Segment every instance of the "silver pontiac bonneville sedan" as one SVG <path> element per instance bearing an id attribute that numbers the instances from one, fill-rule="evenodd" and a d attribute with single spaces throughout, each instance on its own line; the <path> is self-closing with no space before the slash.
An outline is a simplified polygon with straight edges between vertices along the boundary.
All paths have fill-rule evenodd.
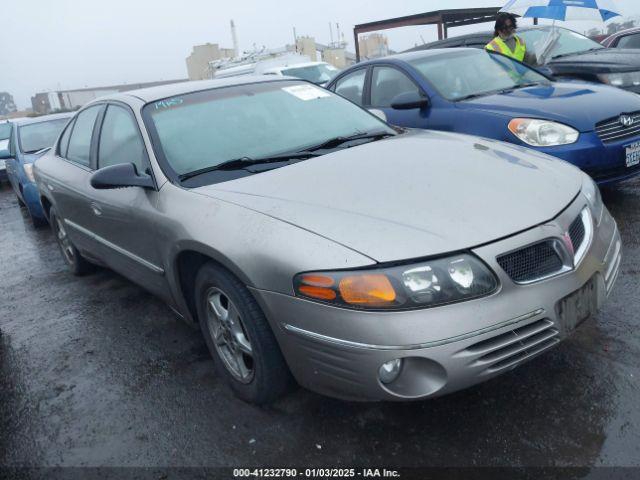
<path id="1" fill-rule="evenodd" d="M 200 326 L 218 371 L 242 399 L 259 404 L 275 400 L 295 382 L 332 397 L 360 400 L 415 400 L 449 393 L 492 378 L 555 346 L 601 306 L 615 283 L 621 259 L 621 242 L 617 227 L 590 178 L 565 162 L 515 146 L 480 138 L 441 132 L 397 130 L 343 98 L 307 82 L 285 78 L 247 78 L 188 83 L 129 92 L 98 100 L 79 111 L 50 151 L 34 166 L 42 202 L 66 261 L 74 274 L 85 274 L 94 263 L 114 269 L 164 299 L 183 319 Z"/>

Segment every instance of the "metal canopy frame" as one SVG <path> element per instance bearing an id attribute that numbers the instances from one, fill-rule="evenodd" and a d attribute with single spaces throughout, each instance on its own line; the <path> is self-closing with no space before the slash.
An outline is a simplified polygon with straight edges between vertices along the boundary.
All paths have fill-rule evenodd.
<path id="1" fill-rule="evenodd" d="M 448 29 L 455 27 L 490 22 L 495 21 L 499 12 L 502 7 L 489 7 L 487 8 L 475 8 L 442 10 L 378 21 L 357 25 L 354 28 L 354 37 L 356 53 L 356 60 L 360 62 L 359 34 L 408 26 L 429 25 L 438 25 L 438 38 L 441 40 L 448 37 Z"/>

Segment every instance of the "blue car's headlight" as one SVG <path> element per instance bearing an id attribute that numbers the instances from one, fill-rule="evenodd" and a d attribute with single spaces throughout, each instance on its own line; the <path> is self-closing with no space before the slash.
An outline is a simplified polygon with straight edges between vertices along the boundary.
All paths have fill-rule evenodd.
<path id="1" fill-rule="evenodd" d="M 538 147 L 545 147 L 565 145 L 575 143 L 579 137 L 579 132 L 571 127 L 563 124 L 547 120 L 520 118 L 515 118 L 509 122 L 508 128 L 515 136 L 528 145 Z"/>
<path id="2" fill-rule="evenodd" d="M 33 168 L 33 164 L 31 163 L 25 163 L 23 168 L 25 173 L 27 177 L 30 182 L 35 182 L 35 178 Z"/>

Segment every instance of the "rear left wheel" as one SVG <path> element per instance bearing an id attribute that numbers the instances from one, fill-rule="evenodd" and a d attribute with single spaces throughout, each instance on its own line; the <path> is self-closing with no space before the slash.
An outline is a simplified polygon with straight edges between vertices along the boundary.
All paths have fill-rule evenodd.
<path id="1" fill-rule="evenodd" d="M 50 210 L 50 224 L 65 261 L 72 273 L 77 276 L 80 276 L 90 272 L 94 269 L 93 265 L 84 258 L 73 244 L 67 233 L 66 226 L 53 207 Z"/>

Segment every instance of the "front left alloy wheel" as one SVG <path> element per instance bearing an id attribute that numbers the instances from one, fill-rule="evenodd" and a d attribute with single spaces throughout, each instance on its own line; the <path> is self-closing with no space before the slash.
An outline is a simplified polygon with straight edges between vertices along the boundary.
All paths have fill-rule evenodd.
<path id="1" fill-rule="evenodd" d="M 266 404 L 274 401 L 285 393 L 294 382 L 269 324 L 258 304 L 245 285 L 227 270 L 213 263 L 208 263 L 201 268 L 196 277 L 195 288 L 198 318 L 202 332 L 215 364 L 216 370 L 220 376 L 226 379 L 237 396 L 246 401 L 256 404 Z"/>

